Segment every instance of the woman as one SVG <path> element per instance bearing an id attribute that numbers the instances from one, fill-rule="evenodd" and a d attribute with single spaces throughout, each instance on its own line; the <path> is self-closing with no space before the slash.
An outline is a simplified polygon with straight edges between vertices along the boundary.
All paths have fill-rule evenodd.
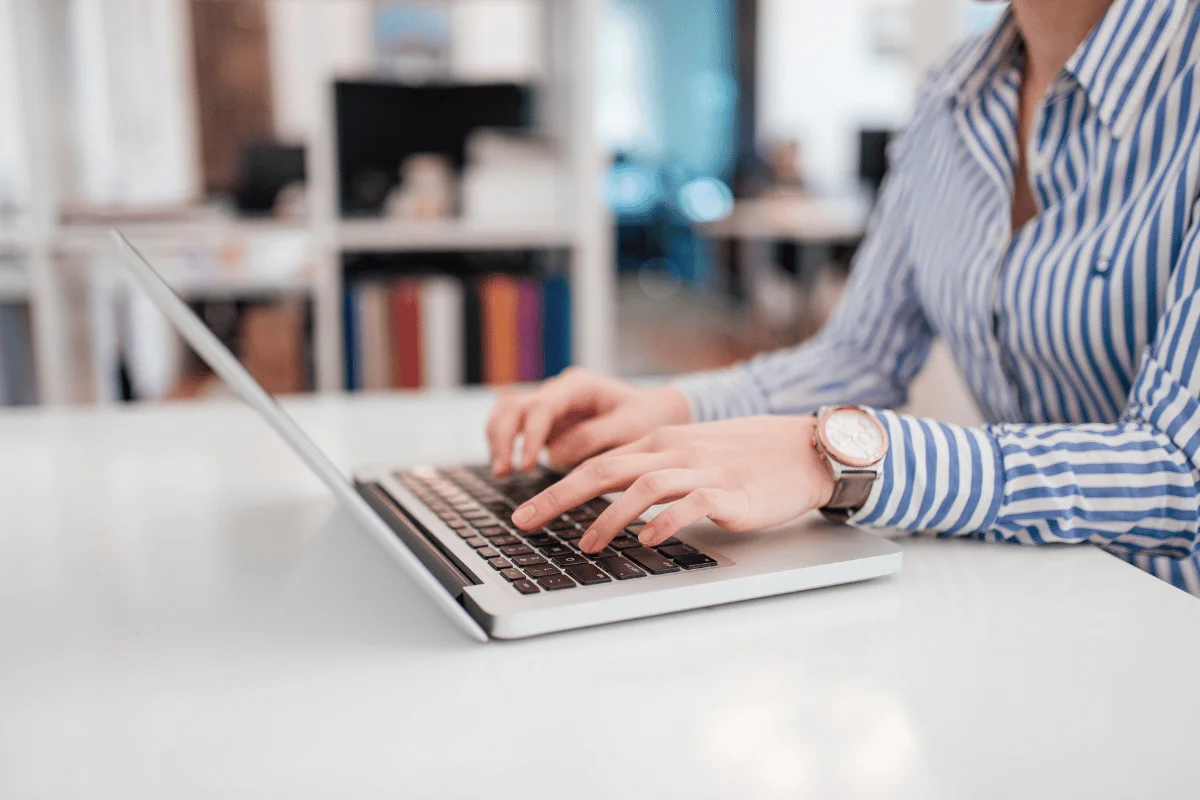
<path id="1" fill-rule="evenodd" d="M 584 550 L 595 551 L 652 504 L 678 500 L 640 533 L 652 545 L 702 517 L 737 532 L 777 524 L 817 507 L 853 524 L 1030 543 L 1090 541 L 1199 596 L 1197 467 L 1200 463 L 1200 215 L 1200 86 L 1195 85 L 1200 49 L 1198 0 L 1014 0 L 992 32 L 961 47 L 926 79 L 910 126 L 893 147 L 893 166 L 845 295 L 827 328 L 814 341 L 722 371 L 692 377 L 652 391 L 577 371 L 500 400 L 487 427 L 495 468 L 502 475 L 512 468 L 516 437 L 525 437 L 518 467 L 531 467 L 544 445 L 555 464 L 585 464 L 513 513 L 514 523 L 529 529 L 600 493 L 626 489 L 581 540 Z M 948 342 L 990 425 L 974 429 L 895 414 L 936 335 Z M 862 407 L 834 412 L 820 428 L 811 411 L 834 402 Z"/>

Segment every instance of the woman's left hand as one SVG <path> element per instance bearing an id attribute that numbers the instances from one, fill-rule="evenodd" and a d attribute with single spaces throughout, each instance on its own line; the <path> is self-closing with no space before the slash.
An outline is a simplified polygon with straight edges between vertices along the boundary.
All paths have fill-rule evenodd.
<path id="1" fill-rule="evenodd" d="M 644 545 L 656 545 L 688 525 L 705 518 L 730 531 L 746 531 L 781 524 L 828 503 L 834 488 L 832 469 L 811 446 L 816 420 L 808 416 L 759 416 L 731 420 L 660 428 L 636 441 L 585 461 L 560 481 L 523 504 L 513 513 L 513 522 L 526 531 L 542 526 L 572 508 L 608 492 L 624 491 L 593 523 L 579 543 L 585 552 L 598 552 L 652 505 L 674 502 L 642 529 L 639 538 Z"/>

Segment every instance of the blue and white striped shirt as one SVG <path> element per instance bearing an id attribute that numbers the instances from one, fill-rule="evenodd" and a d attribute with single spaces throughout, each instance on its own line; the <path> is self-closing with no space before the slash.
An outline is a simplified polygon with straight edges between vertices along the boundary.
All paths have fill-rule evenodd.
<path id="1" fill-rule="evenodd" d="M 1197 0 L 1117 0 L 1068 62 L 1035 112 L 1025 162 L 1039 213 L 1015 233 L 1010 226 L 1017 141 L 1017 114 L 1023 44 L 1010 10 L 989 33 L 962 46 L 926 79 L 911 123 L 893 147 L 892 167 L 842 302 L 826 328 L 808 344 L 681 381 L 698 421 L 761 413 L 805 413 L 825 403 L 855 403 L 872 407 L 889 432 L 892 446 L 869 500 L 852 523 L 1022 543 L 1093 542 L 1200 596 L 1200 496 L 1200 206 L 1200 85 L 1200 10 Z M 896 414 L 935 337 L 945 339 L 990 425 L 964 427 Z"/>

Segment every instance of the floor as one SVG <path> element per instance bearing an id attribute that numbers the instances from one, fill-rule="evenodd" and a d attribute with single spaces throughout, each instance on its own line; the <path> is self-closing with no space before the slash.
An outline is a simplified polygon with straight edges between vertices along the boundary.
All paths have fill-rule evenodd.
<path id="1" fill-rule="evenodd" d="M 793 316 L 781 315 L 777 309 L 758 309 L 732 304 L 719 293 L 633 278 L 622 279 L 618 291 L 617 372 L 623 376 L 670 375 L 722 367 L 749 358 L 754 354 L 803 341 L 820 329 L 839 300 L 844 283 L 840 273 L 830 270 L 818 277 L 809 296 L 789 299 L 789 303 L 797 312 Z M 970 426 L 984 421 L 948 350 L 940 343 L 935 346 L 926 366 L 913 384 L 905 411 L 921 416 Z M 774 294 L 779 295 L 785 287 L 776 287 Z"/>

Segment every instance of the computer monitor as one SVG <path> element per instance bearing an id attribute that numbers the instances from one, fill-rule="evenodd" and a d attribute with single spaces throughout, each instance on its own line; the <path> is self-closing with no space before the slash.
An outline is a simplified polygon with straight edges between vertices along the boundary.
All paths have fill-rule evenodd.
<path id="1" fill-rule="evenodd" d="M 382 81 L 337 81 L 334 86 L 340 201 L 345 216 L 379 215 L 389 191 L 399 182 L 399 168 L 409 156 L 419 153 L 444 154 L 456 170 L 463 168 L 467 141 L 471 132 L 481 127 L 524 128 L 532 123 L 532 93 L 529 87 L 510 83 L 480 84 L 404 84 Z"/>

